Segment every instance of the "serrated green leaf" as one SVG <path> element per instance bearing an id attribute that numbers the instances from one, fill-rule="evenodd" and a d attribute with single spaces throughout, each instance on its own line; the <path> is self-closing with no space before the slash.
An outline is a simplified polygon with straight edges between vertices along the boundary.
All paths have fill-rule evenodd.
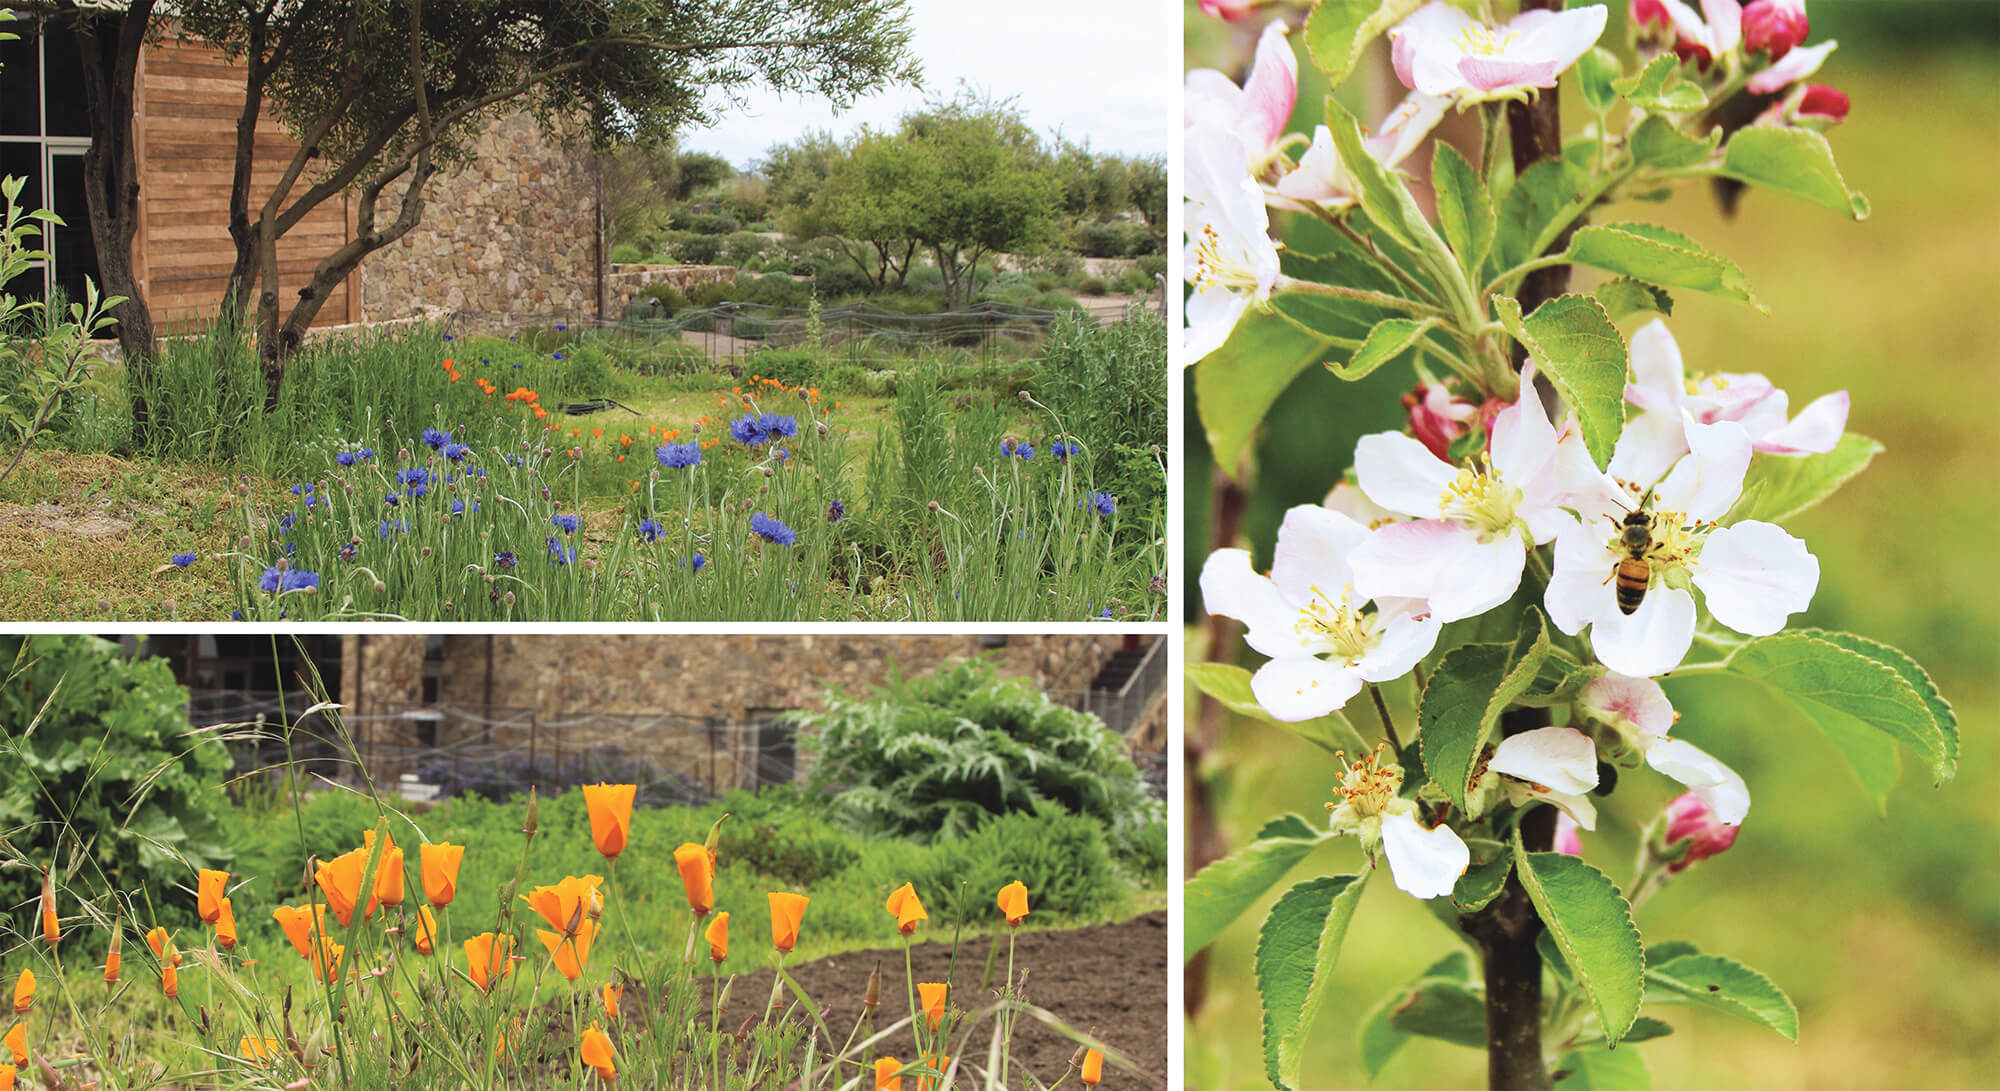
<path id="1" fill-rule="evenodd" d="M 1512 857 L 1508 846 L 1498 841 L 1469 837 L 1466 842 L 1470 855 L 1468 867 L 1458 880 L 1450 897 L 1454 906 L 1464 912 L 1474 912 L 1485 907 L 1499 895 L 1512 869 Z"/>
<path id="2" fill-rule="evenodd" d="M 1263 1046 L 1267 1075 L 1280 1091 L 1296 1089 L 1303 1062 L 1305 1038 L 1331 990 L 1332 975 L 1345 934 L 1370 872 L 1357 874 L 1319 878 L 1295 885 L 1277 902 L 1263 926 L 1255 959 L 1256 976 L 1263 1007 Z"/>
<path id="3" fill-rule="evenodd" d="M 1326 75 L 1330 84 L 1337 85 L 1347 78 L 1364 47 L 1377 36 L 1405 18 L 1423 4 L 1426 0 L 1320 0 L 1313 7 L 1306 21 L 1304 35 L 1314 65 Z"/>
<path id="4" fill-rule="evenodd" d="M 1502 195 L 1495 191 L 1499 206 L 1494 246 L 1494 260 L 1501 270 L 1512 268 L 1538 255 L 1529 253 L 1530 248 L 1557 215 L 1579 198 L 1577 174 L 1565 161 L 1543 159 L 1531 164 Z"/>
<path id="5" fill-rule="evenodd" d="M 1541 919 L 1554 936 L 1558 949 L 1594 1004 L 1607 1040 L 1617 1043 L 1637 1018 L 1644 991 L 1644 955 L 1629 904 L 1607 876 L 1582 860 L 1559 853 L 1527 853 L 1516 830 L 1514 845 L 1516 870 Z"/>
<path id="6" fill-rule="evenodd" d="M 1938 783 L 1956 774 L 1956 731 L 1949 736 L 1934 718 L 1930 706 L 1911 681 L 1896 668 L 1826 639 L 1794 631 L 1755 639 L 1737 648 L 1726 662 L 1731 672 L 1769 686 L 1819 723 L 1833 717 L 1847 717 L 1890 736 L 1908 746 L 1926 762 Z"/>
<path id="7" fill-rule="evenodd" d="M 1399 356 L 1417 343 L 1426 332 L 1441 325 L 1437 319 L 1429 318 L 1419 320 L 1393 318 L 1383 320 L 1375 325 L 1362 345 L 1345 365 L 1328 361 L 1327 368 L 1341 378 L 1350 381 L 1360 379 Z"/>
<path id="8" fill-rule="evenodd" d="M 1646 1065 L 1637 1050 L 1629 1049 L 1588 1049 L 1571 1051 L 1561 1058 L 1553 1075 L 1564 1091 L 1652 1091 L 1653 1083 Z"/>
<path id="9" fill-rule="evenodd" d="M 1724 148 L 1719 174 L 1792 195 L 1864 220 L 1870 212 L 1866 198 L 1847 187 L 1839 171 L 1830 144 L 1818 132 L 1785 126 L 1751 125 L 1738 131 Z"/>
<path id="10" fill-rule="evenodd" d="M 1458 808 L 1469 811 L 1467 796 L 1474 770 L 1503 709 L 1532 684 L 1550 651 L 1541 611 L 1529 606 L 1520 633 L 1512 644 L 1467 644 L 1446 654 L 1429 680 L 1419 706 L 1419 734 L 1424 765 L 1429 776 Z"/>
<path id="11" fill-rule="evenodd" d="M 1328 354 L 1333 342 L 1277 315 L 1252 311 L 1245 313 L 1224 345 L 1194 365 L 1197 410 L 1218 466 L 1226 473 L 1237 474 L 1239 461 L 1268 410 L 1296 376 Z"/>
<path id="12" fill-rule="evenodd" d="M 1665 118 L 1655 115 L 1644 119 L 1628 138 L 1628 148 L 1635 164 L 1664 170 L 1691 167 L 1706 160 L 1720 144 L 1721 129 L 1714 129 L 1706 139 L 1697 139 L 1683 132 Z"/>
<path id="13" fill-rule="evenodd" d="M 1544 929 L 1537 938 L 1537 949 L 1544 966 L 1562 982 L 1573 984 L 1575 980 L 1574 975 L 1550 931 Z"/>
<path id="14" fill-rule="evenodd" d="M 1664 289 L 1632 279 L 1622 277 L 1608 281 L 1589 293 L 1597 299 L 1613 322 L 1618 322 L 1632 316 L 1648 314 L 1669 318 L 1672 313 L 1672 298 Z"/>
<path id="15" fill-rule="evenodd" d="M 1900 779 L 1901 771 L 1900 752 L 1894 739 L 1850 717 L 1809 717 L 1841 754 L 1857 784 L 1868 798 L 1879 817 L 1887 817 L 1888 796 Z"/>
<path id="16" fill-rule="evenodd" d="M 1482 994 L 1462 984 L 1439 980 L 1421 981 L 1391 1013 L 1389 1022 L 1392 1029 L 1404 1035 L 1432 1038 L 1475 1049 L 1483 1049 L 1486 1044 L 1484 1003 Z"/>
<path id="17" fill-rule="evenodd" d="M 1243 668 L 1221 663 L 1190 664 L 1185 671 L 1186 677 L 1204 693 L 1220 702 L 1233 713 L 1268 723 L 1332 753 L 1360 754 L 1370 749 L 1343 714 L 1337 711 L 1316 719 L 1304 721 L 1281 721 L 1270 716 L 1256 701 L 1250 687 L 1251 674 Z"/>
<path id="18" fill-rule="evenodd" d="M 1579 90 L 1588 108 L 1595 114 L 1604 114 L 1617 100 L 1618 95 L 1613 84 L 1623 76 L 1622 65 L 1616 55 L 1601 47 L 1594 47 L 1578 58 L 1576 69 Z"/>
<path id="19" fill-rule="evenodd" d="M 1357 1045 L 1363 1067 L 1371 1080 L 1378 1077 L 1387 1063 L 1411 1036 L 1393 1027 L 1391 1021 L 1396 1011 L 1425 984 L 1435 981 L 1469 986 L 1472 979 L 1472 962 L 1465 950 L 1454 950 L 1378 1003 L 1362 1021 L 1357 1032 Z"/>
<path id="20" fill-rule="evenodd" d="M 1267 825 L 1257 840 L 1221 859 L 1208 864 L 1186 884 L 1184 892 L 1184 959 L 1193 958 L 1309 853 L 1317 842 L 1318 832 L 1297 815 L 1288 815 Z"/>
<path id="21" fill-rule="evenodd" d="M 1757 453 L 1745 475 L 1743 496 L 1723 521 L 1729 524 L 1746 520 L 1781 522 L 1817 505 L 1862 471 L 1884 448 L 1879 442 L 1852 432 L 1843 435 L 1832 451 L 1796 457 Z"/>
<path id="22" fill-rule="evenodd" d="M 1479 176 L 1459 152 L 1446 141 L 1436 143 L 1432 174 L 1439 222 L 1446 241 L 1457 258 L 1460 268 L 1475 279 L 1492 247 L 1497 223 L 1492 200 Z"/>
<path id="23" fill-rule="evenodd" d="M 1739 266 L 1706 250 L 1683 235 L 1648 224 L 1626 223 L 1578 228 L 1563 256 L 1570 261 L 1661 286 L 1697 291 L 1743 302 L 1764 310 L 1751 292 Z"/>
<path id="24" fill-rule="evenodd" d="M 1510 334 L 1522 343 L 1567 404 L 1578 415 L 1585 444 L 1598 468 L 1607 467 L 1625 418 L 1624 388 L 1628 365 L 1626 344 L 1601 305 L 1588 296 L 1571 294 L 1552 299 L 1523 320 L 1517 301 L 1503 295 L 1492 298 L 1497 317 Z"/>
<path id="25" fill-rule="evenodd" d="M 1383 167 L 1367 150 L 1362 140 L 1358 121 L 1338 101 L 1328 98 L 1326 123 L 1342 162 L 1356 183 L 1359 205 L 1370 221 L 1397 242 L 1413 250 L 1443 249 L 1443 245 L 1404 184 L 1394 173 Z"/>
<path id="26" fill-rule="evenodd" d="M 1657 990 L 1758 1023 L 1796 1043 L 1798 1032 L 1798 1011 L 1783 990 L 1767 976 L 1735 960 L 1716 955 L 1690 954 L 1647 968 L 1645 978 L 1649 993 Z"/>
<path id="27" fill-rule="evenodd" d="M 1894 670 L 1908 682 L 1923 701 L 1945 742 L 1947 754 L 1955 765 L 1960 750 L 1960 729 L 1955 711 L 1925 670 L 1904 652 L 1885 643 L 1855 634 L 1821 629 L 1800 630 L 1801 634 L 1828 641 L 1869 658 Z"/>
<path id="28" fill-rule="evenodd" d="M 1707 103 L 1706 95 L 1697 86 L 1679 79 L 1680 60 L 1671 53 L 1662 53 L 1634 75 L 1614 81 L 1613 86 L 1634 108 L 1650 113 L 1678 113 L 1698 109 Z"/>

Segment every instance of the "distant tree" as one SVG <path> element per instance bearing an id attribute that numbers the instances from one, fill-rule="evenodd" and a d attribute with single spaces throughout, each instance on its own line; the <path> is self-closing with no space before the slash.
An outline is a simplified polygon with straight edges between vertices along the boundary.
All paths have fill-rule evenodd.
<path id="1" fill-rule="evenodd" d="M 655 228 L 664 220 L 679 183 L 678 155 L 671 141 L 644 143 L 629 143 L 616 146 L 600 157 L 603 203 L 611 245 L 631 242 Z"/>
<path id="2" fill-rule="evenodd" d="M 1163 233 L 1167 223 L 1168 191 L 1167 171 L 1164 156 L 1154 155 L 1133 159 L 1128 172 L 1128 187 L 1132 206 L 1137 209 L 1150 226 Z"/>
<path id="3" fill-rule="evenodd" d="M 910 167 L 901 197 L 912 214 L 909 232 L 918 245 L 930 253 L 944 281 L 949 306 L 962 307 L 970 304 L 981 260 L 995 252 L 1036 253 L 1057 237 L 1062 222 L 1060 185 L 1046 149 L 1014 105 L 967 94 L 903 118 L 901 134 Z"/>
<path id="4" fill-rule="evenodd" d="M 901 287 L 920 244 L 916 233 L 918 169 L 923 152 L 902 133 L 880 133 L 864 129 L 834 162 L 803 214 L 792 218 L 807 237 L 825 238 L 878 289 L 889 287 L 892 274 L 895 286 Z"/>
<path id="5" fill-rule="evenodd" d="M 793 142 L 773 145 L 756 165 L 758 172 L 768 180 L 767 201 L 780 218 L 800 213 L 810 207 L 819 186 L 824 183 L 836 163 L 846 155 L 846 147 L 826 130 L 810 130 Z"/>
<path id="6" fill-rule="evenodd" d="M 1130 206 L 1129 169 L 1125 160 L 1115 156 L 1094 153 L 1088 145 L 1062 143 L 1052 166 L 1061 181 L 1063 209 L 1074 217 L 1096 220 L 1110 218 L 1123 212 Z"/>
<path id="7" fill-rule="evenodd" d="M 673 193 L 677 200 L 688 201 L 698 194 L 733 178 L 736 173 L 734 166 L 727 160 L 711 153 L 689 152 L 680 154 L 677 159 L 678 181 Z"/>

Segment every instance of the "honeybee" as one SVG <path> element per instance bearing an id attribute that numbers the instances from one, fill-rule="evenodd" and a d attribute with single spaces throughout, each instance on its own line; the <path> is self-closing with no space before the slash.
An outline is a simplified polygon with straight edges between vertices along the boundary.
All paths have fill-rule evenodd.
<path id="1" fill-rule="evenodd" d="M 1619 523 L 1618 546 L 1627 554 L 1617 563 L 1612 577 L 1616 582 L 1616 601 L 1621 614 L 1631 616 L 1642 603 L 1649 587 L 1652 569 L 1649 557 L 1653 543 L 1654 514 L 1641 508 L 1629 511 Z"/>

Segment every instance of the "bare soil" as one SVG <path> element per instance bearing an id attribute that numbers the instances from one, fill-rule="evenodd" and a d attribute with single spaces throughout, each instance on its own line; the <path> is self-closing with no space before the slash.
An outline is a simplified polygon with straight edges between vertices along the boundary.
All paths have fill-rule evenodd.
<path id="1" fill-rule="evenodd" d="M 1021 932 L 1014 941 L 1016 975 L 1026 972 L 1026 998 L 1082 1031 L 1096 1027 L 1096 1036 L 1143 1068 L 1145 1076 L 1119 1071 L 1107 1062 L 1105 1088 L 1165 1087 L 1167 1067 L 1167 975 L 1169 971 L 1166 912 L 1158 911 L 1123 922 L 1067 931 Z M 870 972 L 880 965 L 882 998 L 877 1025 L 894 1022 L 908 1006 L 902 947 L 837 954 L 787 969 L 821 1008 L 830 1031 L 844 1037 L 858 1017 Z M 978 992 L 992 939 L 985 937 L 961 943 L 954 975 L 950 940 L 917 944 L 912 953 L 912 965 L 918 982 L 956 981 L 951 1006 L 962 1011 L 989 1001 L 1006 969 L 1006 936 L 1000 936 L 990 990 Z M 1039 1022 L 1024 1018 L 1017 1025 L 1011 1054 L 1042 1082 L 1052 1084 L 1063 1074 L 1077 1049 L 1071 1040 Z M 759 1014 L 770 993 L 771 972 L 738 976 L 731 989 L 723 1025 L 736 1025 Z M 879 1045 L 876 1053 L 910 1059 L 916 1050 L 907 1030 Z M 991 1027 L 983 1024 L 972 1032 L 982 1065 Z"/>

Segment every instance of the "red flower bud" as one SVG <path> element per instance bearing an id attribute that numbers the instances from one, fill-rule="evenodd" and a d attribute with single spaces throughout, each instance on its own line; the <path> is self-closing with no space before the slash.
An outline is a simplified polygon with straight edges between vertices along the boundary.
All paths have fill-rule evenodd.
<path id="1" fill-rule="evenodd" d="M 1668 866 L 1671 873 L 1678 873 L 1697 861 L 1719 854 L 1733 845 L 1740 827 L 1723 825 L 1694 793 L 1689 792 L 1672 801 L 1667 808 L 1668 827 L 1665 836 L 1665 843 L 1670 846 L 1688 840 L 1687 855 L 1680 861 Z"/>
<path id="2" fill-rule="evenodd" d="M 1809 23 L 1803 0 L 1753 0 L 1742 9 L 1741 30 L 1746 51 L 1752 53 L 1768 51 L 1771 61 L 1776 62 L 1807 38 Z"/>
<path id="3" fill-rule="evenodd" d="M 1830 125 L 1844 120 L 1850 108 L 1850 99 L 1846 94 L 1828 85 L 1815 84 L 1807 87 L 1796 108 L 1796 115 L 1802 120 L 1817 121 Z"/>

